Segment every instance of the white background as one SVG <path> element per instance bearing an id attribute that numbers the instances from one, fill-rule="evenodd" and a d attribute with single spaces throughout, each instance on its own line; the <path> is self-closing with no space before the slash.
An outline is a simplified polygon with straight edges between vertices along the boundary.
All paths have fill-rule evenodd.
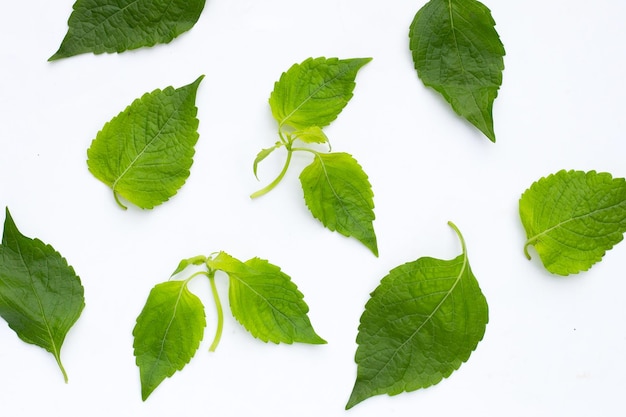
<path id="1" fill-rule="evenodd" d="M 209 415 L 214 416 L 454 416 L 623 416 L 626 366 L 625 244 L 616 245 L 591 271 L 565 278 L 547 274 L 536 255 L 530 262 L 523 256 L 524 234 L 517 211 L 519 195 L 537 179 L 562 169 L 607 171 L 617 177 L 626 177 L 624 134 L 626 3 L 617 0 L 487 1 L 506 49 L 504 80 L 493 110 L 497 143 L 493 144 L 468 123 L 456 116 L 442 98 L 419 82 L 408 48 L 408 27 L 424 1 L 322 0 L 209 0 L 196 26 L 169 44 L 115 55 L 83 55 L 49 63 L 66 31 L 73 0 L 5 2 L 0 20 L 2 50 L 0 104 L 0 207 L 8 206 L 21 232 L 53 245 L 75 268 L 85 288 L 86 308 L 63 345 L 62 357 L 70 379 L 66 386 L 51 354 L 23 342 L 5 325 L 0 325 L 0 411 L 1 415 L 130 416 Z M 437 386 L 393 397 L 376 396 L 344 412 L 356 375 L 355 353 L 358 322 L 369 294 L 392 267 L 427 255 L 449 260 L 462 250 L 447 221 L 452 220 L 464 234 L 473 270 L 489 303 L 490 319 L 484 339 L 465 365 Z M 205 282 L 192 282 L 193 290 L 205 301 L 208 325 L 203 343 L 189 365 L 159 386 L 145 403 L 141 401 L 138 369 L 133 362 L 131 330 L 151 287 L 167 279 L 180 259 L 223 250 L 242 260 L 258 256 L 280 266 L 304 292 L 313 326 L 329 343 L 322 346 L 265 344 L 251 337 L 231 316 L 227 306 L 224 333 L 216 353 L 207 352 L 215 327 L 214 306 Z M 253 201 L 248 195 L 272 180 L 283 161 L 269 158 L 261 167 L 259 183 L 251 171 L 256 152 L 276 142 L 276 128 L 267 101 L 276 79 L 293 64 L 317 56 L 375 58 L 359 72 L 354 97 L 337 120 L 325 130 L 336 151 L 349 152 L 360 162 L 374 186 L 380 258 L 376 258 L 360 243 L 324 229 L 305 207 L 297 174 L 310 161 L 307 155 L 295 157 L 287 177 L 272 193 Z M 191 83 L 201 74 L 207 75 L 198 90 L 199 139 L 190 178 L 173 199 L 151 211 L 119 209 L 110 190 L 87 171 L 86 151 L 101 126 L 146 91 Z M 227 304 L 227 277 L 218 276 L 222 300 Z"/>

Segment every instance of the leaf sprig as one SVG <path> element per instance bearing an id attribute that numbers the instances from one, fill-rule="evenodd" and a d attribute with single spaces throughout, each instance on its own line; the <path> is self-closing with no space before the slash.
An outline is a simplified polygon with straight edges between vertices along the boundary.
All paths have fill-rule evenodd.
<path id="1" fill-rule="evenodd" d="M 158 89 L 137 99 L 105 125 L 92 142 L 87 152 L 89 172 L 112 189 L 115 200 L 120 207 L 126 209 L 120 197 L 144 209 L 150 209 L 168 200 L 178 192 L 190 174 L 190 169 L 193 163 L 194 147 L 199 137 L 196 101 L 197 90 L 204 76 L 200 76 L 191 84 L 178 88 L 168 87 L 163 90 Z"/>
<path id="2" fill-rule="evenodd" d="M 544 266 L 549 272 L 560 275 L 574 274 L 587 270 L 602 259 L 606 252 L 623 239 L 623 235 L 626 231 L 626 180 L 622 178 L 614 178 L 608 173 L 587 172 L 571 170 L 562 170 L 534 182 L 522 195 L 519 202 L 519 213 L 528 238 L 523 248 L 527 258 L 530 259 L 529 246 L 533 246 L 539 255 Z"/>
<path id="3" fill-rule="evenodd" d="M 394 395 L 432 386 L 450 375 L 467 361 L 483 337 L 488 319 L 488 304 L 470 267 L 465 242 L 459 230 L 453 223 L 449 222 L 461 242 L 462 254 L 451 260 L 443 260 L 427 257 L 393 268 L 372 293 L 361 319 L 357 338 L 358 348 L 354 359 L 358 365 L 356 381 L 346 408 L 350 408 L 370 397 L 382 394 Z"/>
<path id="4" fill-rule="evenodd" d="M 61 361 L 61 348 L 69 331 L 80 316 L 85 305 L 83 285 L 74 270 L 54 248 L 38 239 L 32 239 L 25 236 L 19 231 L 7 207 L 2 240 L 0 247 L 0 314 L 23 341 L 43 348 L 53 355 L 67 383 L 68 379 L 66 371 Z"/>
<path id="5" fill-rule="evenodd" d="M 321 57 L 308 59 L 300 64 L 295 64 L 276 81 L 269 100 L 272 113 L 278 124 L 279 140 L 271 148 L 262 149 L 254 160 L 253 171 L 256 177 L 258 165 L 277 149 L 285 148 L 286 157 L 282 170 L 274 180 L 262 189 L 252 194 L 250 198 L 256 198 L 266 194 L 278 185 L 287 173 L 294 152 L 305 152 L 313 155 L 314 161 L 301 172 L 300 178 L 306 204 L 313 216 L 329 229 L 357 239 L 378 256 L 377 242 L 373 224 L 375 218 L 372 187 L 367 176 L 357 161 L 348 153 L 331 153 L 330 142 L 322 129 L 336 119 L 353 95 L 357 73 L 371 58 L 338 59 Z M 328 144 L 329 152 L 321 152 L 310 145 Z"/>
<path id="6" fill-rule="evenodd" d="M 215 335 L 209 349 L 214 352 L 221 339 L 224 317 L 222 307 L 214 277 L 219 270 L 229 276 L 229 302 L 233 316 L 256 338 L 266 342 L 290 344 L 296 342 L 314 344 L 326 344 L 325 340 L 316 334 L 307 315 L 309 309 L 297 287 L 280 268 L 256 257 L 243 263 L 222 251 L 212 257 L 198 256 L 182 260 L 172 276 L 178 275 L 191 266 L 205 268 L 181 280 L 172 280 L 157 285 L 152 289 L 145 305 L 137 320 L 134 330 L 134 353 L 139 371 L 144 402 L 164 379 L 183 369 L 195 354 L 203 337 L 206 322 L 203 303 L 188 288 L 188 283 L 195 278 L 201 276 L 208 278 L 217 312 L 217 325 Z"/>
<path id="7" fill-rule="evenodd" d="M 73 6 L 73 11 L 68 21 L 68 30 L 57 52 L 48 59 L 51 61 L 91 52 L 96 54 L 120 52 L 154 45 L 158 43 L 167 43 L 193 27 L 199 18 L 205 4 L 205 0 L 77 0 Z"/>
<path id="8" fill-rule="evenodd" d="M 424 85 L 431 87 L 441 94 L 457 114 L 466 119 L 487 136 L 493 143 L 496 139 L 493 123 L 492 107 L 502 81 L 504 47 L 495 28 L 495 22 L 489 9 L 477 0 L 431 0 L 416 13 L 410 28 L 410 45 L 416 70 Z"/>

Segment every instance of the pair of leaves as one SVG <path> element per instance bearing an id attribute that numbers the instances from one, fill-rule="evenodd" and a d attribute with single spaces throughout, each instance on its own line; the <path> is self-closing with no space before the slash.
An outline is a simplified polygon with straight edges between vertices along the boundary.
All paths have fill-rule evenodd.
<path id="1" fill-rule="evenodd" d="M 197 109 L 195 102 L 198 87 L 204 76 L 200 76 L 197 80 L 190 84 L 176 89 L 170 87 L 144 94 L 104 126 L 93 141 L 88 151 L 88 168 L 93 175 L 112 189 L 116 200 L 121 207 L 125 208 L 118 196 L 142 208 L 150 209 L 172 197 L 185 182 L 189 175 L 190 168 L 193 162 L 194 148 L 199 136 L 197 130 L 199 122 L 196 117 Z"/>
<path id="2" fill-rule="evenodd" d="M 68 332 L 78 319 L 84 307 L 84 291 L 79 278 L 69 264 L 54 248 L 38 239 L 31 239 L 21 234 L 7 208 L 2 241 L 0 248 L 0 314 L 23 341 L 43 348 L 53 355 L 67 383 L 67 375 L 61 361 L 61 348 Z"/>
<path id="3" fill-rule="evenodd" d="M 258 164 L 278 148 L 285 147 L 288 153 L 283 170 L 275 180 L 263 189 L 253 194 L 253 198 L 263 195 L 275 187 L 286 173 L 294 151 L 311 152 L 315 160 L 301 172 L 300 178 L 306 204 L 313 216 L 329 229 L 357 239 L 378 256 L 377 242 L 373 224 L 375 218 L 372 188 L 367 176 L 356 160 L 348 153 L 325 153 L 312 149 L 311 145 L 329 144 L 328 139 L 322 129 L 336 119 L 352 97 L 358 71 L 372 59 L 368 58 L 339 59 L 338 58 L 310 58 L 286 71 L 275 84 L 269 100 L 271 111 L 278 124 L 280 140 L 273 147 L 261 150 L 254 161 L 253 170 L 256 176 Z M 296 141 L 300 142 L 305 147 L 296 147 Z"/>
<path id="4" fill-rule="evenodd" d="M 134 340 L 134 353 L 140 372 L 143 401 L 147 398 L 162 381 L 184 367 L 191 359 L 197 350 L 206 326 L 204 307 L 199 298 L 189 291 L 188 282 L 199 274 L 209 278 L 218 311 L 218 324 L 215 338 L 210 350 L 214 350 L 220 341 L 223 317 L 221 305 L 214 280 L 215 271 L 225 272 L 229 277 L 229 302 L 233 316 L 255 337 L 265 342 L 284 343 L 290 344 L 295 342 L 322 344 L 327 343 L 315 333 L 307 315 L 308 307 L 303 300 L 303 296 L 291 279 L 276 266 L 257 258 L 242 262 L 221 251 L 217 256 L 208 258 L 200 256 L 181 261 L 174 275 L 193 265 L 204 265 L 209 272 L 200 271 L 183 281 L 170 281 L 159 284 L 153 288 L 133 330 Z"/>
<path id="5" fill-rule="evenodd" d="M 481 131 L 492 141 L 496 140 L 493 124 L 492 107 L 502 81 L 504 48 L 494 27 L 495 23 L 488 8 L 477 0 L 430 0 L 415 16 L 410 28 L 410 45 L 416 70 L 423 83 L 439 92 L 451 105 L 455 112 L 466 119 Z"/>
<path id="6" fill-rule="evenodd" d="M 97 54 L 118 52 L 152 46 L 158 43 L 167 43 L 193 27 L 199 18 L 205 4 L 205 0 L 77 0 L 73 7 L 73 11 L 68 22 L 68 31 L 56 53 L 48 59 L 50 61 L 90 52 Z"/>
<path id="7" fill-rule="evenodd" d="M 562 275 L 568 275 L 588 270 L 594 264 L 600 261 L 606 252 L 623 239 L 623 235 L 626 230 L 626 181 L 622 178 L 612 178 L 611 174 L 605 173 L 561 170 L 532 184 L 530 188 L 523 193 L 519 202 L 520 217 L 527 234 L 525 249 L 526 256 L 530 259 L 527 248 L 532 245 L 539 255 L 546 269 L 552 273 Z"/>
<path id="8" fill-rule="evenodd" d="M 470 268 L 464 240 L 455 225 L 449 223 L 458 235 L 462 245 L 462 254 L 450 261 L 424 257 L 391 270 L 371 295 L 360 321 L 355 360 L 358 365 L 356 382 L 346 408 L 350 408 L 371 396 L 383 394 L 395 395 L 404 392 L 408 392 L 437 384 L 466 362 L 483 337 L 488 319 L 488 305 Z"/>

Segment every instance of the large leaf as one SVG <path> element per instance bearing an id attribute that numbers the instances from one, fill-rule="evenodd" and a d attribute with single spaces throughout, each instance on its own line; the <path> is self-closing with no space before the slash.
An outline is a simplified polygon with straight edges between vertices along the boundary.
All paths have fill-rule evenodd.
<path id="1" fill-rule="evenodd" d="M 105 125 L 93 141 L 88 151 L 88 166 L 91 173 L 97 178 L 112 188 L 117 202 L 124 207 L 117 197 L 119 196 L 142 208 L 149 209 L 164 202 L 177 193 L 188 177 L 190 168 L 193 162 L 194 148 L 199 136 L 197 130 L 199 122 L 196 117 L 197 111 L 195 104 L 197 89 L 203 77 L 202 75 L 193 83 L 177 89 L 170 87 L 143 95 Z"/>
<path id="2" fill-rule="evenodd" d="M 52 247 L 37 239 L 28 238 L 19 232 L 7 208 L 2 241 L 0 248 L 0 314 L 23 341 L 39 346 L 53 354 L 67 382 L 67 375 L 61 362 L 61 348 L 68 332 L 78 319 L 84 307 L 84 291 L 79 278 L 63 257 Z"/>
<path id="3" fill-rule="evenodd" d="M 357 73 L 360 68 L 372 60 L 369 58 L 357 58 L 341 60 L 334 58 L 309 58 L 300 64 L 296 64 L 283 74 L 275 85 L 269 101 L 273 115 L 281 127 L 286 125 L 303 130 L 314 126 L 321 128 L 331 123 L 340 113 L 352 97 Z"/>
<path id="4" fill-rule="evenodd" d="M 488 8 L 477 0 L 431 0 L 417 12 L 410 29 L 410 47 L 417 72 L 423 83 L 439 92 L 451 105 L 455 112 L 465 118 L 483 132 L 490 140 L 495 142 L 495 134 L 493 126 L 492 107 L 502 81 L 504 48 L 495 29 L 495 23 Z"/>
<path id="5" fill-rule="evenodd" d="M 331 153 L 325 154 L 317 153 L 314 161 L 301 172 L 300 178 L 304 193 L 305 202 L 314 217 L 318 219 L 329 229 L 357 239 L 378 256 L 377 241 L 373 226 L 374 214 L 373 192 L 367 176 L 356 160 L 350 155 L 346 153 Z"/>
<path id="6" fill-rule="evenodd" d="M 205 5 L 205 0 L 77 0 L 73 7 L 73 11 L 68 22 L 68 31 L 57 52 L 49 60 L 55 60 L 89 52 L 98 54 L 120 52 L 169 42 L 182 33 L 187 31 L 195 25 Z"/>
<path id="7" fill-rule="evenodd" d="M 519 203 L 520 216 L 527 235 L 525 247 L 526 256 L 531 259 L 527 249 L 529 245 L 533 245 L 547 270 L 555 274 L 564 275 L 572 274 L 587 270 L 604 256 L 605 252 L 621 241 L 626 230 L 626 181 L 622 178 L 613 178 L 609 173 L 603 173 L 561 170 L 532 184 L 530 188 L 523 193 Z"/>
<path id="8" fill-rule="evenodd" d="M 456 370 L 468 359 L 483 337 L 488 319 L 488 305 L 470 268 L 464 242 L 458 230 L 451 224 L 459 234 L 464 252 L 453 260 L 443 260 L 425 257 L 398 267 L 390 272 L 371 295 L 361 319 L 357 339 L 358 347 L 355 358 L 358 365 L 357 378 L 346 409 L 372 396 L 382 394 L 394 395 L 427 387 L 436 384 Z"/>
<path id="9" fill-rule="evenodd" d="M 144 401 L 163 380 L 181 369 L 191 360 L 198 348 L 203 335 L 206 324 L 204 308 L 200 300 L 188 290 L 186 281 L 169 281 L 157 285 L 152 289 L 144 307 L 137 319 L 136 325 L 133 331 L 134 339 L 134 354 L 136 358 L 136 363 L 140 370 L 142 397 Z"/>
<path id="10" fill-rule="evenodd" d="M 309 308 L 303 300 L 303 296 L 291 279 L 276 266 L 264 260 L 257 258 L 250 259 L 244 263 L 221 251 L 216 258 L 207 262 L 210 267 L 227 273 L 230 279 L 229 290 L 229 302 L 233 316 L 255 337 L 265 342 L 270 341 L 276 343 L 289 343 L 298 342 L 316 344 L 322 344 L 326 343 L 321 337 L 316 334 L 307 315 Z"/>

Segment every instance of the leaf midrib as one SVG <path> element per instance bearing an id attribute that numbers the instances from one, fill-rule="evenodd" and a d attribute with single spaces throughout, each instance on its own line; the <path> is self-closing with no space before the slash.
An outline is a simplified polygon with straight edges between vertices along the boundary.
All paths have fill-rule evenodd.
<path id="1" fill-rule="evenodd" d="M 16 246 L 18 254 L 23 265 L 26 270 L 27 270 L 29 278 L 29 285 L 36 299 L 44 326 L 50 340 L 53 355 L 54 355 L 56 360 L 60 363 L 60 349 L 56 347 L 56 342 L 54 338 L 53 333 L 46 314 L 44 308 L 43 303 L 35 286 L 33 279 L 33 274 L 31 270 L 24 257 L 20 243 L 16 236 Z"/>
<path id="2" fill-rule="evenodd" d="M 331 191 L 339 203 L 342 210 L 352 222 L 356 224 L 363 234 L 363 236 L 367 236 L 369 231 L 367 228 L 362 226 L 361 222 L 357 221 L 345 205 L 343 201 L 333 186 L 325 164 L 320 154 L 316 154 L 316 156 L 319 160 L 321 164 L 322 171 Z"/>
<path id="3" fill-rule="evenodd" d="M 389 365 L 399 353 L 421 330 L 432 319 L 455 289 L 463 276 L 467 267 L 468 261 L 467 253 L 464 250 L 463 257 L 463 262 L 460 270 L 452 286 L 446 293 L 442 299 L 429 315 L 425 318 L 423 322 L 401 345 L 397 348 L 386 362 L 384 366 L 383 365 L 372 379 L 372 380 L 377 378 Z"/>
<path id="4" fill-rule="evenodd" d="M 606 211 L 612 210 L 625 202 L 622 201 L 603 208 L 591 211 L 587 213 L 569 218 L 556 224 L 533 236 L 528 238 L 525 246 L 531 245 L 537 242 L 541 236 L 546 236 L 553 231 L 563 227 L 568 224 L 575 221 L 581 220 L 599 213 Z"/>
<path id="5" fill-rule="evenodd" d="M 235 274 L 229 273 L 229 276 L 233 278 L 247 288 L 248 290 L 261 299 L 276 313 L 281 316 L 285 319 L 295 327 L 297 328 L 298 326 L 291 318 L 281 311 L 274 306 L 264 295 L 260 293 L 244 280 Z M 271 284 L 281 288 L 285 289 L 285 287 L 275 284 Z"/>
<path id="6" fill-rule="evenodd" d="M 184 105 L 184 99 L 180 105 L 170 114 L 168 118 L 163 124 L 158 131 L 154 136 L 141 150 L 112 184 L 111 187 L 114 193 L 116 193 L 116 187 L 123 178 L 137 163 L 157 139 L 159 139 L 162 133 L 165 128 L 170 122 L 174 117 L 174 116 L 180 112 L 180 108 Z"/>
<path id="7" fill-rule="evenodd" d="M 315 95 L 329 84 L 342 76 L 351 69 L 350 68 L 346 68 L 341 71 L 334 77 L 326 81 L 315 90 L 314 92 L 310 94 L 298 105 L 285 117 L 279 122 L 279 128 L 282 128 L 294 114 L 296 114 L 308 101 L 312 100 Z"/>
<path id="8" fill-rule="evenodd" d="M 156 369 L 158 368 L 157 363 L 161 361 L 161 358 L 165 349 L 165 343 L 171 327 L 175 320 L 177 312 L 178 307 L 183 293 L 186 288 L 186 282 L 181 287 L 177 296 L 171 318 L 165 330 L 163 337 L 161 341 L 161 345 L 153 366 L 151 367 L 150 372 L 147 379 L 151 382 Z"/>

